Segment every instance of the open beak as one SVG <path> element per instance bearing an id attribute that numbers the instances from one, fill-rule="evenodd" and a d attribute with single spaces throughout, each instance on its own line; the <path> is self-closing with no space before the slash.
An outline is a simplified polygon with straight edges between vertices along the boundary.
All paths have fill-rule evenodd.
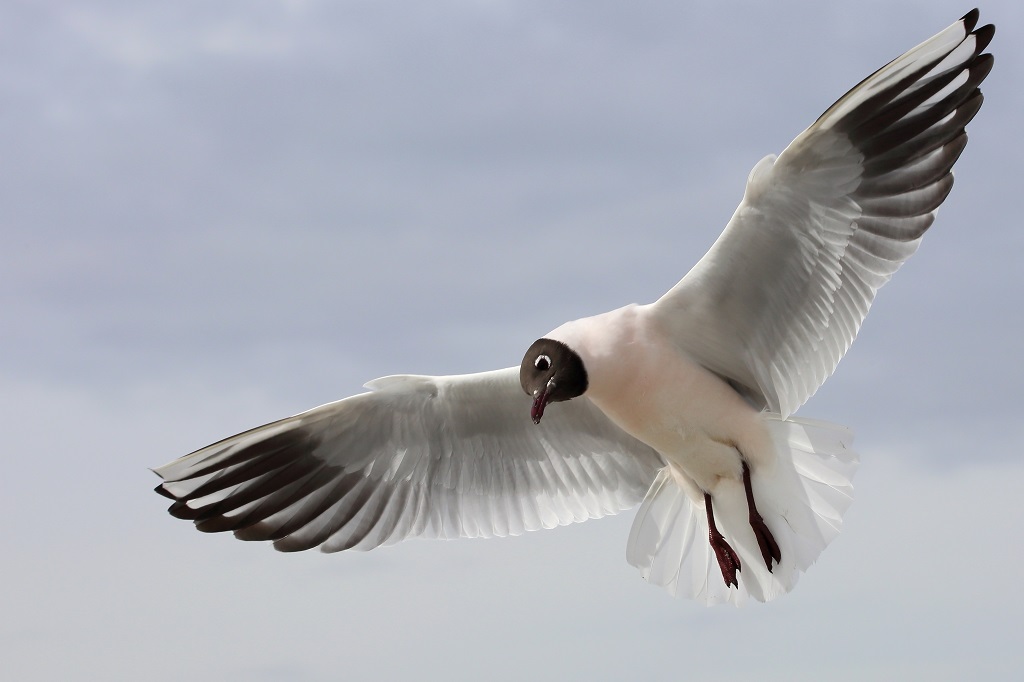
<path id="1" fill-rule="evenodd" d="M 534 398 L 531 410 L 531 418 L 535 424 L 539 424 L 543 416 L 544 410 L 550 399 L 550 393 L 556 386 L 553 378 L 547 382 L 545 387 L 534 392 Z"/>

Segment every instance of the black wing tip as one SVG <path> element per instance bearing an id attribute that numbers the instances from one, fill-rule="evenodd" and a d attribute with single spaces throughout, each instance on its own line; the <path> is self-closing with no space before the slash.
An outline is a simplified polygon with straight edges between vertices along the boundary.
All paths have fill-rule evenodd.
<path id="1" fill-rule="evenodd" d="M 172 500 L 177 501 L 177 497 L 171 493 L 165 488 L 163 483 L 162 483 L 154 487 L 153 491 L 162 496 Z"/>
<path id="2" fill-rule="evenodd" d="M 968 33 L 973 32 L 980 18 L 980 11 L 978 8 L 974 8 L 961 17 L 960 21 L 964 23 L 965 29 Z"/>
<path id="3" fill-rule="evenodd" d="M 976 79 L 979 84 L 989 75 L 994 65 L 994 56 L 988 52 L 977 57 L 971 66 L 972 76 Z"/>
<path id="4" fill-rule="evenodd" d="M 202 514 L 202 510 L 189 507 L 186 500 L 182 499 L 177 499 L 173 504 L 169 506 L 167 510 L 170 515 L 178 519 L 198 522 Z"/>
<path id="5" fill-rule="evenodd" d="M 973 113 L 970 114 L 970 119 L 973 120 L 973 117 L 978 113 L 984 101 L 984 94 L 979 88 L 970 102 L 971 106 L 975 107 Z M 967 121 L 964 125 L 964 132 L 966 132 L 966 125 L 971 121 Z"/>
<path id="6" fill-rule="evenodd" d="M 974 8 L 962 17 L 960 21 L 963 22 L 965 31 L 968 35 L 973 34 L 976 40 L 975 54 L 978 54 L 987 48 L 994 36 L 996 29 L 994 24 L 988 24 L 984 25 L 979 28 L 977 25 L 980 19 L 980 12 L 978 8 Z"/>
<path id="7" fill-rule="evenodd" d="M 975 49 L 976 53 L 980 53 L 988 47 L 994 36 L 996 30 L 994 24 L 988 24 L 972 32 L 975 35 L 976 45 Z"/>
<path id="8" fill-rule="evenodd" d="M 306 543 L 287 543 L 284 541 L 275 541 L 272 546 L 276 551 L 284 553 L 294 553 L 306 551 L 313 549 L 317 545 Z"/>

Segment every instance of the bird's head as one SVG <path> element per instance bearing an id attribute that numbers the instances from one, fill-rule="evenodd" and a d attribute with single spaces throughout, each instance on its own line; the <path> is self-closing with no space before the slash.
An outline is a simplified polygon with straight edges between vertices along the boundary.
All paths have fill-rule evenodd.
<path id="1" fill-rule="evenodd" d="M 569 400 L 584 394 L 588 386 L 588 376 L 582 360 L 579 355 L 563 342 L 547 338 L 541 338 L 532 344 L 523 359 L 520 371 L 521 385 L 526 394 L 532 397 L 531 418 L 539 425 L 547 403 Z"/>

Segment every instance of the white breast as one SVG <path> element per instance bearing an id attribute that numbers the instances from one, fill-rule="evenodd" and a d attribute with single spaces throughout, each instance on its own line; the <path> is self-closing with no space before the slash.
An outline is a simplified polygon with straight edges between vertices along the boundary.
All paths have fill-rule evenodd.
<path id="1" fill-rule="evenodd" d="M 567 323 L 550 333 L 548 337 L 564 342 L 580 354 L 588 373 L 589 385 L 586 395 L 621 428 L 656 450 L 704 491 L 711 492 L 722 478 L 740 480 L 742 473 L 741 452 L 753 471 L 774 461 L 774 447 L 758 411 L 752 407 L 724 381 L 694 361 L 670 342 L 649 311 L 649 306 L 631 305 L 604 314 Z"/>

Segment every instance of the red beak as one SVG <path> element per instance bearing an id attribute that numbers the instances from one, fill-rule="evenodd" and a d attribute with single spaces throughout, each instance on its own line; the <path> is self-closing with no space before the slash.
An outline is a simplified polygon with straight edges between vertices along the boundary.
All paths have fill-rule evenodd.
<path id="1" fill-rule="evenodd" d="M 539 390 L 535 395 L 531 410 L 531 418 L 535 424 L 539 424 L 543 416 L 544 410 L 548 401 L 548 388 L 546 387 Z"/>

